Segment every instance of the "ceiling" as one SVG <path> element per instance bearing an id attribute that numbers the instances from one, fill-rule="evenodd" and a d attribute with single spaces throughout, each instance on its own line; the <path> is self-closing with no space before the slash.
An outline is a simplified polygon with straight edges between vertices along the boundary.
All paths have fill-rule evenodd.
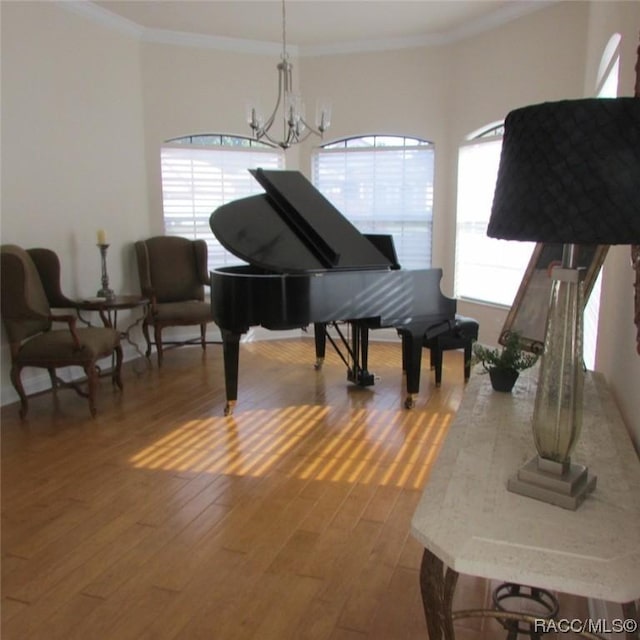
<path id="1" fill-rule="evenodd" d="M 346 43 L 354 45 L 376 41 L 405 41 L 417 44 L 440 43 L 460 38 L 496 25 L 545 6 L 549 0 L 288 0 L 286 4 L 286 44 L 303 49 L 330 47 Z M 282 3 L 278 0 L 96 0 L 93 5 L 146 32 L 168 31 L 189 34 L 267 43 L 282 43 Z"/>

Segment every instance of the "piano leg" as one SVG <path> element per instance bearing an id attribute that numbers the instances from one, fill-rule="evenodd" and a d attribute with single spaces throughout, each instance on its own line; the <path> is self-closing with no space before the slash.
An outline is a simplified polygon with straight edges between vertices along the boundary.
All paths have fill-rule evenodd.
<path id="1" fill-rule="evenodd" d="M 316 349 L 316 362 L 314 366 L 316 370 L 321 370 L 324 361 L 326 350 L 326 323 L 314 323 L 315 351 Z"/>
<path id="2" fill-rule="evenodd" d="M 406 379 L 407 395 L 404 402 L 404 408 L 411 409 L 414 405 L 414 395 L 419 392 L 421 365 L 424 333 L 424 327 L 415 330 L 403 329 L 398 330 L 402 338 L 402 357 L 403 365 L 406 375 Z"/>
<path id="3" fill-rule="evenodd" d="M 369 329 L 366 324 L 354 321 L 350 322 L 352 333 L 352 342 L 350 352 L 352 363 L 348 373 L 348 380 L 363 387 L 372 385 L 376 382 L 374 375 L 368 371 L 368 357 Z"/>
<path id="4" fill-rule="evenodd" d="M 238 379 L 239 365 L 239 345 L 241 334 L 225 330 L 222 330 L 223 346 L 223 353 L 225 376 L 226 402 L 224 413 L 225 416 L 231 415 L 237 400 Z"/>

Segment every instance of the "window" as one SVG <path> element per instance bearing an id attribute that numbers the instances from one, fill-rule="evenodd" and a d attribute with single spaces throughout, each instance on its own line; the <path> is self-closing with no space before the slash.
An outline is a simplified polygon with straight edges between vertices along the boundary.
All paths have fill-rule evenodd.
<path id="1" fill-rule="evenodd" d="M 434 145 L 422 139 L 395 136 L 373 135 L 346 139 L 324 145 L 312 155 L 312 181 L 325 197 L 363 233 L 392 234 L 399 261 L 403 268 L 411 269 L 431 267 L 431 259 L 434 159 Z"/>
<path id="2" fill-rule="evenodd" d="M 514 242 L 489 238 L 486 234 L 496 182 L 502 144 L 503 124 L 492 125 L 475 136 L 459 149 L 458 170 L 455 280 L 455 296 L 485 302 L 511 306 L 534 247 L 534 243 Z"/>
<path id="3" fill-rule="evenodd" d="M 621 35 L 616 33 L 610 39 L 602 55 L 597 81 L 597 97 L 606 98 L 613 98 L 617 96 L 620 59 L 620 51 Z M 602 279 L 602 269 L 597 278 L 586 306 L 584 316 L 584 327 L 583 354 L 585 365 L 588 369 L 593 370 L 595 366 Z"/>
<path id="4" fill-rule="evenodd" d="M 262 188 L 248 172 L 248 168 L 284 169 L 284 154 L 276 147 L 247 138 L 231 136 L 206 134 L 183 137 L 167 141 L 161 148 L 161 161 L 164 221 L 165 234 L 196 239 L 204 239 L 208 246 L 209 269 L 240 262 L 241 261 L 223 248 L 212 233 L 209 224 L 210 215 L 218 207 L 230 201 L 263 192 Z"/>

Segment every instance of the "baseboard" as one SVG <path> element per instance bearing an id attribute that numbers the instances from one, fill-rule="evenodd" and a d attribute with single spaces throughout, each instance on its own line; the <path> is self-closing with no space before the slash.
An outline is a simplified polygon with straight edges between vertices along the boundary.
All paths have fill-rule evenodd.
<path id="1" fill-rule="evenodd" d="M 51 387 L 51 383 L 48 372 L 41 368 L 25 367 L 22 372 L 22 383 L 26 393 L 28 396 L 49 390 Z M 11 404 L 19 401 L 19 396 L 10 382 L 9 376 L 3 374 L 0 392 L 0 406 Z M 65 381 L 70 382 L 80 380 L 85 377 L 84 370 L 80 367 L 66 367 L 57 369 L 56 373 L 59 378 Z M 133 346 L 126 344 L 123 347 L 123 363 L 140 357 L 140 355 Z M 101 366 L 110 367 L 108 360 L 106 358 L 98 362 Z"/>
<path id="2" fill-rule="evenodd" d="M 253 342 L 258 341 L 307 338 L 313 338 L 313 326 L 306 331 L 300 329 L 296 329 L 285 331 L 271 331 L 261 327 L 253 327 L 241 337 L 243 342 Z M 25 391 L 29 395 L 45 391 L 51 387 L 48 373 L 44 369 L 30 368 L 24 368 L 22 375 L 22 380 Z M 140 357 L 140 353 L 144 353 L 147 347 L 141 335 L 134 338 L 134 346 L 123 340 L 123 361 L 127 362 Z M 11 383 L 8 375 L 3 375 L 1 380 L 0 395 L 0 407 L 17 402 L 19 398 Z M 371 341 L 399 341 L 397 333 L 392 327 L 371 331 Z M 69 381 L 78 380 L 84 377 L 84 371 L 79 367 L 69 367 L 58 370 L 58 375 L 64 380 Z M 172 330 L 166 330 L 163 334 L 167 340 L 181 340 L 193 337 L 193 332 L 185 328 L 176 328 Z M 218 327 L 207 329 L 207 340 L 221 341 L 221 335 Z"/>

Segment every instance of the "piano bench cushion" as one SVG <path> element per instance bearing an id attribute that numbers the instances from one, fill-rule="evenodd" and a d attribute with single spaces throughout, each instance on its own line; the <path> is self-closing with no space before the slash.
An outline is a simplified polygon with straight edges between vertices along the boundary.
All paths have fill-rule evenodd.
<path id="1" fill-rule="evenodd" d="M 423 347 L 429 348 L 438 345 L 443 349 L 463 348 L 467 341 L 474 341 L 478 339 L 479 327 L 479 323 L 473 318 L 457 315 L 456 314 L 453 326 L 448 330 L 432 338 L 424 338 Z"/>
<path id="2" fill-rule="evenodd" d="M 192 324 L 207 323 L 212 321 L 212 316 L 211 305 L 207 302 L 196 300 L 191 301 L 164 303 L 156 304 L 153 312 L 149 318 L 149 322 L 154 322 L 169 323 L 174 321 L 180 324 Z"/>

